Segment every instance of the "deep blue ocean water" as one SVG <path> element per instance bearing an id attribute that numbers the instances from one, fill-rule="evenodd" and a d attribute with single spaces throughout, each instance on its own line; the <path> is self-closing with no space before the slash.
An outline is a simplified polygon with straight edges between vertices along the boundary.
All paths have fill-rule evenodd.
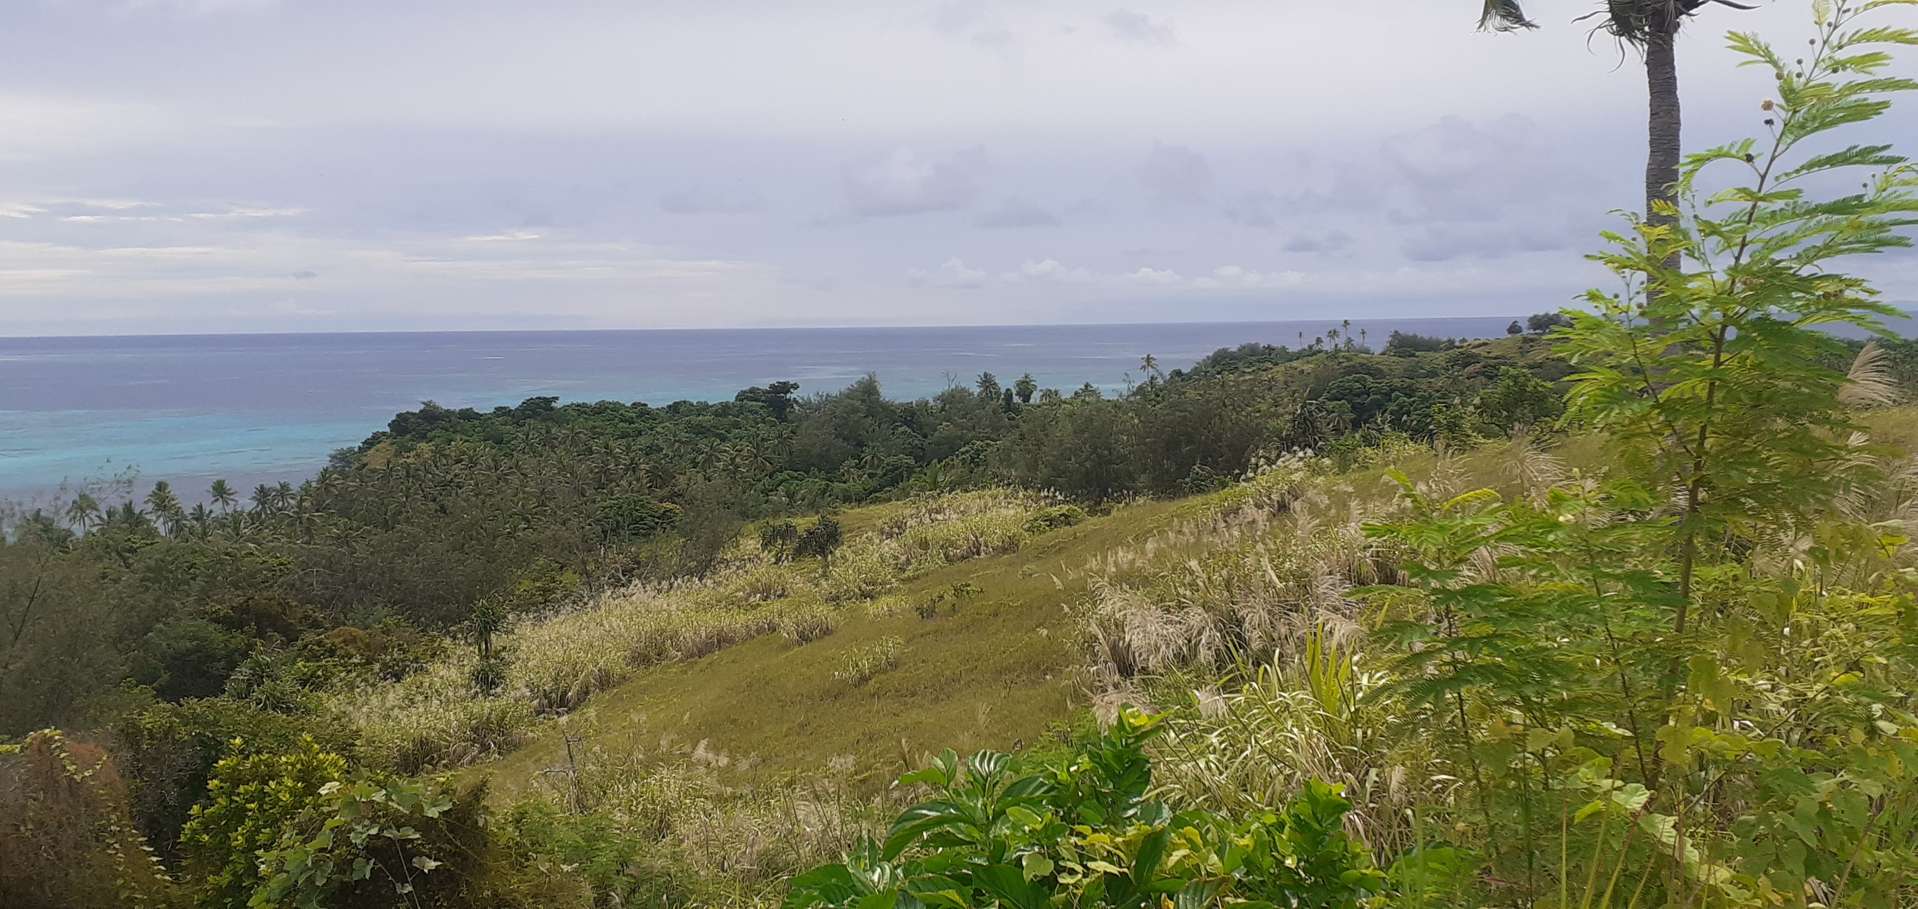
<path id="1" fill-rule="evenodd" d="M 244 491 L 261 481 L 298 480 L 314 473 L 333 449 L 357 444 L 399 412 L 429 399 L 450 407 L 487 408 L 545 394 L 572 400 L 670 401 L 730 399 L 737 389 L 784 379 L 800 382 L 802 394 L 840 389 L 866 373 L 876 374 L 889 398 L 925 397 L 990 370 L 1006 383 L 1028 371 L 1044 386 L 1121 388 L 1148 352 L 1166 369 L 1185 367 L 1216 348 L 1254 341 L 1295 346 L 1336 324 L 1315 322 L 969 327 L 544 332 L 373 333 L 0 339 L 0 499 L 41 499 L 68 485 L 136 471 L 141 484 L 167 478 L 192 502 L 213 478 L 224 477 Z M 1459 338 L 1501 335 L 1509 317 L 1355 321 L 1376 348 L 1393 329 Z"/>

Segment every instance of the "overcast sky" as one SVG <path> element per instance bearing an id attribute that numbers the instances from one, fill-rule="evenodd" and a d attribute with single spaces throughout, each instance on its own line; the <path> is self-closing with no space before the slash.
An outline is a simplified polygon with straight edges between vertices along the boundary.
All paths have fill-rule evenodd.
<path id="1" fill-rule="evenodd" d="M 1363 4 L 1266 0 L 807 1 L 674 0 L 6 0 L 0 3 L 0 335 L 225 331 L 1164 321 L 1515 313 L 1555 308 L 1601 278 L 1582 258 L 1615 210 L 1641 204 L 1643 72 L 1606 40 L 1587 41 L 1583 0 L 1532 0 L 1541 31 L 1506 36 L 1474 32 L 1475 0 L 1387 0 Z M 1736 24 L 1793 46 L 1807 33 L 1808 3 L 1779 0 L 1754 13 L 1712 8 L 1680 43 L 1688 148 L 1754 131 L 1769 74 L 1732 68 L 1721 34 Z M 1918 256 L 1888 256 L 1863 266 L 1898 301 L 1918 298 Z M 1876 133 L 1918 135 L 1915 101 Z"/>

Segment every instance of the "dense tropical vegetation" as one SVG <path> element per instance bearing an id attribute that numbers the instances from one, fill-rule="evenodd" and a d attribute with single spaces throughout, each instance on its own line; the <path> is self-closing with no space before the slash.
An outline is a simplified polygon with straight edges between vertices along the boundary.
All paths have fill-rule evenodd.
<path id="1" fill-rule="evenodd" d="M 874 379 L 810 398 L 783 381 L 714 404 L 526 403 L 484 411 L 423 404 L 296 487 L 86 489 L 58 508 L 9 513 L 0 547 L 0 901 L 11 906 L 1229 906 L 1874 907 L 1918 904 L 1918 411 L 1918 343 L 1843 340 L 1833 326 L 1874 337 L 1894 311 L 1840 260 L 1908 245 L 1918 211 L 1918 171 L 1886 145 L 1833 145 L 1828 133 L 1871 120 L 1913 81 L 1889 75 L 1885 45 L 1918 45 L 1918 33 L 1875 21 L 1908 1 L 1816 3 L 1816 38 L 1801 61 L 1742 34 L 1731 45 L 1775 79 L 1763 137 L 1695 154 L 1595 258 L 1620 280 L 1572 310 L 1534 315 L 1491 342 L 1392 335 L 1376 352 L 1346 324 L 1295 347 L 1247 344 L 1166 373 L 1151 356 L 1120 394 L 985 376 L 925 401 L 888 401 Z M 906 729 L 984 748 L 964 758 Z"/>

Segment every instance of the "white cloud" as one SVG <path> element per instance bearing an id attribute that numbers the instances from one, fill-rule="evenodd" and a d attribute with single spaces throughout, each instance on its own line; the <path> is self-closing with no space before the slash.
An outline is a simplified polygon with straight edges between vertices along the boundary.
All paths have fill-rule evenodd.
<path id="1" fill-rule="evenodd" d="M 100 5 L 118 13 L 164 12 L 194 16 L 205 16 L 229 13 L 258 13 L 279 9 L 282 0 L 92 0 Z"/>
<path id="2" fill-rule="evenodd" d="M 934 270 L 912 269 L 907 272 L 908 283 L 918 286 L 959 289 L 976 289 L 984 286 L 989 278 L 987 272 L 970 267 L 957 257 L 951 257 Z"/>
<path id="3" fill-rule="evenodd" d="M 186 217 L 202 220 L 218 220 L 296 217 L 308 213 L 309 209 L 298 207 L 268 208 L 263 207 L 231 207 L 224 211 L 212 212 L 191 212 Z"/>
<path id="4" fill-rule="evenodd" d="M 1127 281 L 1140 285 L 1164 287 L 1182 284 L 1184 279 L 1175 271 L 1167 269 L 1157 269 L 1146 266 L 1142 266 L 1125 277 Z"/>
<path id="5" fill-rule="evenodd" d="M 1001 278 L 1009 283 L 1017 283 L 1027 281 L 1072 284 L 1085 284 L 1095 280 L 1095 276 L 1088 270 L 1082 267 L 1067 267 L 1052 257 L 1041 260 L 1027 260 L 1015 271 L 1005 273 Z"/>
<path id="6" fill-rule="evenodd" d="M 461 238 L 464 242 L 477 243 L 525 242 L 542 239 L 542 233 L 524 230 L 512 230 L 498 233 L 466 236 Z"/>
<path id="7" fill-rule="evenodd" d="M 1297 271 L 1265 272 L 1249 269 L 1236 265 L 1220 265 L 1209 275 L 1195 279 L 1192 283 L 1195 288 L 1203 289 L 1250 290 L 1265 290 L 1297 286 L 1305 280 L 1305 274 Z"/>

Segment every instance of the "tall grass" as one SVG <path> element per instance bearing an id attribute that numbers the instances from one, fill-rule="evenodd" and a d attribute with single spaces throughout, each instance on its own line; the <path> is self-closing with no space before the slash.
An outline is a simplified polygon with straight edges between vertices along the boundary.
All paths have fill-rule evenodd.
<path id="1" fill-rule="evenodd" d="M 522 697 L 482 696 L 475 691 L 471 678 L 477 658 L 463 650 L 395 683 L 370 686 L 334 695 L 329 704 L 333 712 L 360 730 L 361 755 L 373 764 L 412 774 L 435 766 L 460 765 L 496 756 L 518 745 L 534 723 L 534 706 Z"/>
<path id="2" fill-rule="evenodd" d="M 827 560 L 776 562 L 748 535 L 722 554 L 719 568 L 702 578 L 655 585 L 638 585 L 604 595 L 586 605 L 523 621 L 496 639 L 496 650 L 505 657 L 504 682 L 497 695 L 481 695 L 471 681 L 476 660 L 468 646 L 449 645 L 449 655 L 403 681 L 333 694 L 334 710 L 362 730 L 371 757 L 383 765 L 410 771 L 439 766 L 457 766 L 489 758 L 518 745 L 538 716 L 576 710 L 594 694 L 621 684 L 652 665 L 698 658 L 775 631 L 800 645 L 830 634 L 844 619 L 837 605 L 876 598 L 917 573 L 967 559 L 1015 551 L 1030 537 L 1027 520 L 1053 502 L 1045 497 L 1003 490 L 980 490 L 912 501 L 876 529 L 854 536 Z"/>
<path id="3" fill-rule="evenodd" d="M 627 835 L 647 845 L 648 860 L 663 864 L 702 905 L 776 906 L 792 874 L 843 855 L 864 836 L 878 835 L 895 805 L 886 799 L 855 796 L 850 786 L 853 768 L 851 758 L 836 758 L 814 773 L 756 778 L 701 743 L 691 748 L 663 745 L 657 753 L 586 751 L 578 762 L 576 777 L 556 780 L 549 797 L 556 806 L 609 821 Z"/>

